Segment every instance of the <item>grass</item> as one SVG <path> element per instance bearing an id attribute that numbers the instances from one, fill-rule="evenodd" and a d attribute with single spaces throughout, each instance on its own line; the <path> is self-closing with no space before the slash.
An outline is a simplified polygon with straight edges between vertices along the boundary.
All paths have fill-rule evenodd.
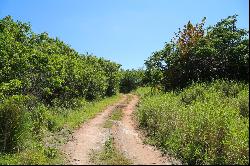
<path id="1" fill-rule="evenodd" d="M 91 162 L 92 162 L 97 165 L 130 165 L 133 163 L 128 159 L 121 153 L 115 148 L 114 143 L 113 137 L 109 137 L 109 138 L 105 143 L 104 147 L 101 151 L 97 152 L 93 152 L 93 154 L 91 154 Z"/>
<path id="2" fill-rule="evenodd" d="M 206 164 L 235 164 L 244 165 L 249 163 L 249 88 L 248 84 L 236 82 L 218 80 L 211 83 L 197 83 L 178 92 L 157 93 L 153 95 L 150 91 L 150 88 L 139 88 L 136 93 L 140 95 L 141 100 L 137 109 L 136 114 L 141 128 L 145 129 L 148 135 L 147 142 L 159 147 L 164 152 L 169 153 L 178 158 L 185 164 L 197 165 Z"/>
<path id="3" fill-rule="evenodd" d="M 90 153 L 91 161 L 93 163 L 99 165 L 129 165 L 133 163 L 128 159 L 120 152 L 115 148 L 114 141 L 114 139 L 111 135 L 106 142 L 105 140 L 105 143 L 103 149 L 99 151 L 93 151 L 91 155 Z M 114 120 L 115 121 L 118 121 L 122 119 L 123 113 L 122 108 L 118 107 L 114 109 L 109 117 L 105 122 L 103 126 L 105 128 L 106 128 L 110 129 L 113 125 Z M 125 101 L 128 102 L 128 101 L 129 100 Z"/>
<path id="4" fill-rule="evenodd" d="M 71 130 L 76 128 L 87 120 L 92 118 L 95 117 L 96 114 L 102 111 L 103 111 L 103 109 L 109 105 L 118 101 L 121 97 L 121 95 L 115 95 L 117 96 L 110 97 L 97 102 L 91 102 L 87 103 L 81 108 L 77 110 L 69 112 L 69 111 L 65 113 L 59 112 L 61 111 L 57 112 L 50 111 L 51 113 L 49 116 L 55 125 L 55 129 L 60 129 L 64 127 L 65 126 L 69 127 Z"/>
<path id="5" fill-rule="evenodd" d="M 63 154 L 56 149 L 52 149 L 46 148 L 42 145 L 37 142 L 32 145 L 34 147 L 30 147 L 20 152 L 12 154 L 0 154 L 0 165 L 43 165 L 47 164 L 54 165 L 61 165 L 66 163 L 66 161 Z"/>
<path id="6" fill-rule="evenodd" d="M 51 107 L 40 106 L 35 109 L 31 114 L 27 114 L 27 118 L 24 124 L 22 137 L 18 140 L 22 146 L 18 152 L 12 153 L 0 153 L 0 165 L 12 165 L 47 164 L 66 164 L 65 156 L 60 152 L 60 146 L 67 142 L 68 138 L 74 129 L 78 128 L 80 125 L 89 119 L 93 118 L 95 115 L 105 109 L 105 107 L 118 101 L 121 97 L 121 95 L 116 95 L 99 101 L 91 102 L 83 102 L 84 104 L 79 107 L 74 109 L 70 109 Z"/>
<path id="7" fill-rule="evenodd" d="M 116 109 L 112 111 L 112 113 L 109 117 L 104 124 L 104 128 L 111 128 L 113 124 L 113 121 L 117 121 L 121 120 L 122 116 L 123 116 L 123 112 L 122 109 L 118 108 L 116 108 Z"/>

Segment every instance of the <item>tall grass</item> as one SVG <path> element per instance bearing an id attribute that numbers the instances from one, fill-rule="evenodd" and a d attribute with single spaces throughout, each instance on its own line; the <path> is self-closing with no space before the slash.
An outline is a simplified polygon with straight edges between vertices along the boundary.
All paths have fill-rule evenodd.
<path id="1" fill-rule="evenodd" d="M 78 103 L 77 106 L 71 108 L 55 104 L 53 107 L 47 107 L 40 103 L 36 103 L 34 108 L 29 108 L 29 102 L 35 103 L 35 101 L 30 99 L 25 96 L 15 96 L 0 102 L 0 125 L 1 129 L 0 134 L 0 142 L 1 140 L 0 149 L 0 165 L 17 164 L 66 164 L 65 156 L 61 153 L 60 148 L 61 145 L 66 142 L 72 131 L 74 129 L 87 120 L 94 117 L 99 112 L 109 105 L 118 101 L 121 97 L 121 95 L 116 95 L 99 101 L 91 102 L 87 102 L 83 99 L 78 99 Z M 8 125 L 8 127 L 4 126 Z"/>
<path id="2" fill-rule="evenodd" d="M 137 116 L 141 127 L 147 131 L 150 139 L 150 143 L 159 147 L 164 151 L 173 155 L 180 159 L 187 164 L 249 164 L 249 89 L 248 84 L 218 80 L 210 84 L 202 83 L 197 83 L 179 92 L 169 92 L 165 94 L 159 94 L 151 95 L 149 89 L 138 89 L 136 93 L 141 94 L 141 100 L 137 112 Z"/>

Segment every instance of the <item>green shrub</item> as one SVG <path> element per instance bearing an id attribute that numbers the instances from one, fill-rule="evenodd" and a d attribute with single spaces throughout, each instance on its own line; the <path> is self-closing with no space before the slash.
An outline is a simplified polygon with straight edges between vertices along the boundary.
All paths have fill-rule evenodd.
<path id="1" fill-rule="evenodd" d="M 61 100 L 62 103 L 65 100 L 69 101 L 75 98 L 83 98 L 90 100 L 100 99 L 105 97 L 114 95 L 118 92 L 120 77 L 119 70 L 121 65 L 115 63 L 92 55 L 81 55 L 74 50 L 68 45 L 56 38 L 51 38 L 46 32 L 39 34 L 33 33 L 29 24 L 18 21 L 14 21 L 10 16 L 7 16 L 0 20 L 0 55 L 1 59 L 0 64 L 0 93 L 6 96 L 25 94 L 32 95 L 36 97 L 40 101 L 47 105 L 51 105 L 54 99 Z"/>
<path id="2" fill-rule="evenodd" d="M 46 111 L 49 109 L 47 108 L 42 104 L 39 105 L 34 109 L 29 112 L 29 121 L 31 122 L 31 126 L 30 131 L 32 132 L 33 136 L 33 137 L 37 137 L 38 138 L 42 136 L 43 132 L 44 129 L 46 125 L 45 126 L 46 122 Z"/>
<path id="3" fill-rule="evenodd" d="M 198 81 L 202 82 L 207 81 L 211 81 L 215 79 L 226 79 L 249 82 L 249 37 L 247 29 L 242 29 L 237 27 L 237 15 L 233 15 L 221 20 L 213 26 L 209 26 L 208 28 L 204 28 L 205 22 L 205 18 L 199 23 L 194 25 L 190 21 L 181 29 L 177 32 L 172 40 L 166 43 L 163 49 L 155 52 L 145 61 L 147 80 L 150 86 L 160 85 L 167 91 L 169 90 L 183 88 L 189 85 L 194 81 Z M 230 93 L 227 95 L 234 95 L 237 93 L 237 89 L 230 89 L 235 91 L 228 91 L 227 87 L 223 86 L 225 94 Z"/>
<path id="4" fill-rule="evenodd" d="M 140 86 L 141 86 L 145 83 L 143 82 L 144 80 L 144 71 L 139 69 L 140 70 L 136 70 L 132 69 L 133 70 L 122 70 L 121 73 L 120 88 L 120 92 L 124 93 L 128 93 L 132 91 L 133 90 L 134 90 Z"/>
<path id="5" fill-rule="evenodd" d="M 31 25 L 23 22 L 13 20 L 10 15 L 0 19 L 0 104 L 0 163 L 13 164 L 44 164 L 55 158 L 55 154 L 60 153 L 53 147 L 44 147 L 43 142 L 47 135 L 52 135 L 63 130 L 75 128 L 86 120 L 92 117 L 106 106 L 114 101 L 118 100 L 119 96 L 115 96 L 119 90 L 120 74 L 119 70 L 121 65 L 92 55 L 82 55 L 78 53 L 68 45 L 56 38 L 51 38 L 46 32 L 39 34 L 32 32 Z M 113 97 L 105 99 L 108 95 Z"/>
<path id="6" fill-rule="evenodd" d="M 151 143 L 160 147 L 163 151 L 171 154 L 181 159 L 183 163 L 192 164 L 249 164 L 249 99 L 249 88 L 247 84 L 228 81 L 218 80 L 208 84 L 202 83 L 197 83 L 179 92 L 169 92 L 165 94 L 145 95 L 140 88 L 137 92 L 142 94 L 142 100 L 137 111 L 137 116 L 141 127 L 145 129 L 150 137 Z"/>
<path id="7" fill-rule="evenodd" d="M 21 144 L 19 139 L 23 133 L 23 126 L 25 115 L 25 111 L 26 109 L 24 105 L 26 98 L 23 96 L 19 96 L 15 95 L 13 96 L 5 99 L 1 102 L 0 103 L 0 152 L 12 152 L 18 150 L 18 149 Z"/>
<path id="8" fill-rule="evenodd" d="M 238 100 L 239 100 L 238 106 L 240 111 L 240 113 L 243 117 L 248 118 L 249 116 L 249 93 L 246 89 L 245 91 L 241 91 L 238 96 Z"/>
<path id="9" fill-rule="evenodd" d="M 200 84 L 198 85 L 194 85 L 188 88 L 183 90 L 180 95 L 181 97 L 181 102 L 187 104 L 187 105 L 192 103 L 192 101 L 201 100 L 205 99 L 204 98 L 204 92 L 205 88 L 204 85 Z"/>
<path id="10" fill-rule="evenodd" d="M 65 100 L 63 101 L 57 98 L 53 100 L 52 103 L 52 107 L 59 107 L 67 109 L 74 109 L 78 108 L 83 107 L 87 104 L 87 101 L 83 98 L 76 98 Z M 64 111 L 66 111 L 65 109 Z"/>

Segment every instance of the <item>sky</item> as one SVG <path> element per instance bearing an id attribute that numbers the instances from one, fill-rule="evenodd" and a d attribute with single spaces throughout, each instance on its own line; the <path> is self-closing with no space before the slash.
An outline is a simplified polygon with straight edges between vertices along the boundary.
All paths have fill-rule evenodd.
<path id="1" fill-rule="evenodd" d="M 169 42 L 177 31 L 190 20 L 194 24 L 201 22 L 203 17 L 207 17 L 205 26 L 214 25 L 219 21 L 231 15 L 238 14 L 238 27 L 242 28 L 249 29 L 249 0 L 0 0 L 0 19 L 10 14 L 14 20 L 18 20 L 24 22 L 29 22 L 32 26 L 32 30 L 36 33 L 46 32 L 52 37 L 57 37 L 80 53 L 89 53 L 121 64 L 123 69 L 135 69 L 142 68 L 146 59 L 154 52 L 163 48 L 165 42 Z"/>

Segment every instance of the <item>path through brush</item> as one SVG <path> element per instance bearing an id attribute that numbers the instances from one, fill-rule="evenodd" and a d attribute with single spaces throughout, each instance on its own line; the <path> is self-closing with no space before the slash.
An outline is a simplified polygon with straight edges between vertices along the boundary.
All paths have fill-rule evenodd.
<path id="1" fill-rule="evenodd" d="M 134 121 L 132 117 L 134 111 L 139 100 L 138 96 L 132 95 L 128 98 L 129 95 L 124 95 L 120 101 L 106 108 L 103 112 L 99 114 L 94 118 L 83 124 L 79 129 L 74 132 L 73 136 L 73 140 L 68 142 L 63 148 L 63 150 L 67 156 L 70 164 L 77 165 L 86 165 L 93 164 L 90 160 L 90 156 L 91 152 L 102 149 L 103 146 L 111 134 L 113 136 L 116 148 L 127 158 L 131 160 L 133 164 L 161 164 L 168 165 L 173 164 L 168 156 L 162 156 L 161 152 L 152 146 L 143 143 L 143 137 L 139 130 L 137 129 Z M 113 126 L 111 130 L 103 127 L 105 122 L 114 109 L 122 107 L 123 115 L 121 121 L 117 121 Z M 130 101 L 127 100 L 130 99 Z"/>

